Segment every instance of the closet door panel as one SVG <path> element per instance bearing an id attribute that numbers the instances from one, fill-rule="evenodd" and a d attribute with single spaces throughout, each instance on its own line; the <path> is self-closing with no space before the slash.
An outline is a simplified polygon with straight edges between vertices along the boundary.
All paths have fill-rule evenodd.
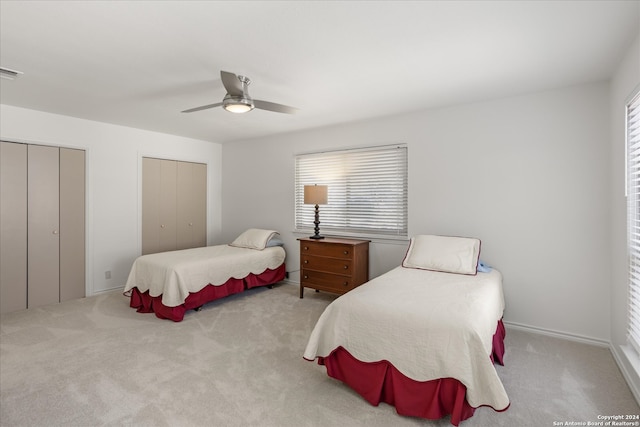
<path id="1" fill-rule="evenodd" d="M 60 148 L 60 266 L 60 301 L 85 297 L 85 154 L 83 150 Z"/>
<path id="2" fill-rule="evenodd" d="M 193 243 L 194 247 L 201 247 L 207 245 L 207 164 L 194 163 L 193 166 L 194 188 L 194 193 L 195 195 L 193 205 L 194 212 L 193 217 Z"/>
<path id="3" fill-rule="evenodd" d="M 160 167 L 160 185 L 161 193 L 159 209 L 160 213 L 159 248 L 160 252 L 177 250 L 177 236 L 176 225 L 177 215 L 176 206 L 177 184 L 177 161 L 161 160 Z"/>
<path id="4" fill-rule="evenodd" d="M 143 158 L 142 173 L 142 255 L 159 252 L 160 240 L 160 202 L 161 198 L 160 185 L 160 165 L 161 160 L 152 158 Z"/>
<path id="5" fill-rule="evenodd" d="M 206 246 L 206 164 L 183 162 L 177 162 L 177 249 L 183 249 L 197 247 Z"/>
<path id="6" fill-rule="evenodd" d="M 27 308 L 27 145 L 2 141 L 0 145 L 0 232 L 2 236 L 0 240 L 0 313 L 6 313 Z"/>
<path id="7" fill-rule="evenodd" d="M 28 282 L 28 307 L 32 308 L 47 304 L 59 302 L 59 163 L 59 149 L 55 147 L 28 145 Z"/>
<path id="8" fill-rule="evenodd" d="M 177 178 L 176 182 L 177 186 L 176 202 L 177 218 L 177 250 L 193 247 L 192 234 L 193 222 L 191 206 L 193 202 L 193 171 L 192 164 L 187 162 L 177 162 Z"/>
<path id="9" fill-rule="evenodd" d="M 142 189 L 142 255 L 146 254 L 204 246 L 207 242 L 206 228 L 207 212 L 207 164 L 148 158 L 143 158 Z"/>

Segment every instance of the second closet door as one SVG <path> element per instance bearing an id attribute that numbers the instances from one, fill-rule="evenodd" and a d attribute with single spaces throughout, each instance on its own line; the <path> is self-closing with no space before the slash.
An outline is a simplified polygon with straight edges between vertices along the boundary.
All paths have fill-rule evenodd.
<path id="1" fill-rule="evenodd" d="M 142 220 L 142 255 L 147 254 L 175 250 L 177 246 L 176 221 L 176 197 L 177 185 L 176 181 L 177 171 L 176 161 L 151 158 L 143 158 Z"/>
<path id="2" fill-rule="evenodd" d="M 142 163 L 142 255 L 195 247 L 206 246 L 206 194 L 207 166 L 204 164 L 144 157 Z"/>

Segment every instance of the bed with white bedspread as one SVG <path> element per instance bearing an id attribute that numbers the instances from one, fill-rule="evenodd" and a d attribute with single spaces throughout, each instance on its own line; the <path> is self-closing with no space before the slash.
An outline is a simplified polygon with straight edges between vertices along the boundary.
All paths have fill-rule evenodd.
<path id="1" fill-rule="evenodd" d="M 155 312 L 158 317 L 171 319 L 177 321 L 181 320 L 186 310 L 198 307 L 207 302 L 254 287 L 270 285 L 284 278 L 284 264 L 286 253 L 280 244 L 269 246 L 269 242 L 278 233 L 270 230 L 249 229 L 230 244 L 195 248 L 144 255 L 137 258 L 133 264 L 124 291 L 126 295 L 131 295 L 131 306 L 142 312 Z"/>
<path id="2" fill-rule="evenodd" d="M 451 421 L 454 425 L 471 416 L 477 407 L 489 406 L 498 411 L 508 409 L 509 399 L 493 364 L 495 354 L 502 363 L 504 330 L 502 319 L 504 304 L 501 273 L 493 268 L 489 273 L 477 272 L 479 241 L 476 249 L 465 247 L 466 242 L 460 247 L 447 248 L 453 256 L 436 259 L 424 245 L 434 247 L 427 240 L 414 239 L 402 265 L 335 299 L 323 312 L 311 334 L 303 357 L 326 365 L 328 374 L 348 384 L 375 406 L 382 400 L 395 405 L 399 414 L 429 418 L 438 418 L 451 414 Z M 452 383 L 453 392 L 443 392 L 442 379 Z M 423 387 L 429 385 L 445 396 L 432 396 Z"/>

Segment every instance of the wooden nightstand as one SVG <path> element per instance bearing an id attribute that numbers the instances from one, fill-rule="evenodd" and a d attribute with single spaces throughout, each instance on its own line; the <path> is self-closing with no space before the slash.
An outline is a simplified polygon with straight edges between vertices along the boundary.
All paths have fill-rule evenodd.
<path id="1" fill-rule="evenodd" d="M 313 239 L 307 238 L 300 238 L 300 264 L 301 268 L 300 279 L 300 298 L 303 298 L 304 288 L 306 287 L 338 294 L 343 294 L 356 287 L 368 281 L 369 241 L 363 240 L 336 238 Z"/>

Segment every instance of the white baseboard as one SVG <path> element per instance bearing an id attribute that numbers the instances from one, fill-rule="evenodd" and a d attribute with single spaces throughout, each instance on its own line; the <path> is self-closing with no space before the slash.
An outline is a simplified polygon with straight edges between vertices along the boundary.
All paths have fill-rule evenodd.
<path id="1" fill-rule="evenodd" d="M 632 349 L 626 347 L 628 346 L 618 346 L 612 345 L 610 349 L 615 361 L 619 368 L 637 403 L 640 405 L 640 379 L 638 370 L 634 368 L 640 364 L 640 358 L 636 352 Z"/>
<path id="2" fill-rule="evenodd" d="M 106 293 L 109 293 L 118 290 L 124 291 L 124 286 L 117 286 L 119 287 L 114 287 L 112 288 L 95 291 L 89 296 L 94 296 Z"/>
<path id="3" fill-rule="evenodd" d="M 577 342 L 609 348 L 611 347 L 610 342 L 595 338 L 574 334 L 530 326 L 513 322 L 503 321 L 507 329 L 521 330 L 527 332 L 539 334 Z"/>

